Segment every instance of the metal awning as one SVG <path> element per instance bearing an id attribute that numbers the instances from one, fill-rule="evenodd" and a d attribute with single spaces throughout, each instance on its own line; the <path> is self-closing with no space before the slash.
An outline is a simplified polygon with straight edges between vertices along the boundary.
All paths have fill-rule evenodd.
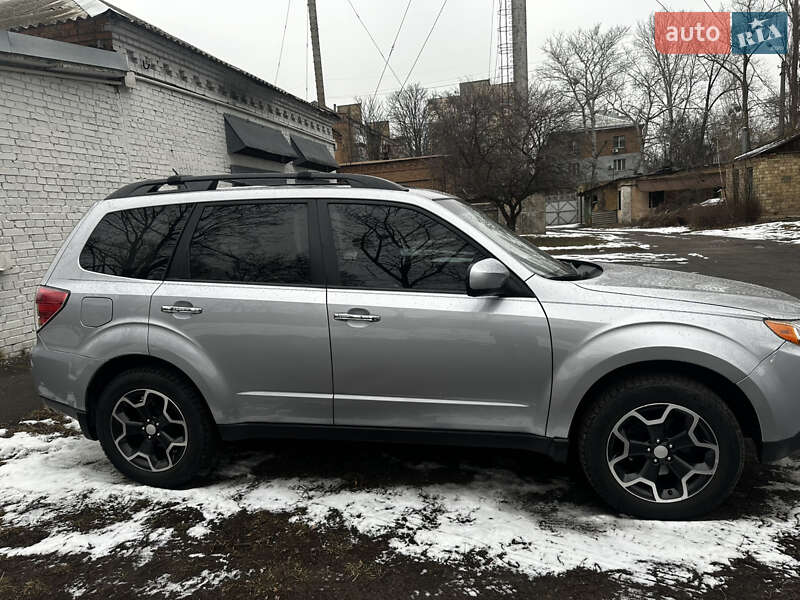
<path id="1" fill-rule="evenodd" d="M 297 158 L 298 154 L 279 130 L 250 121 L 241 118 L 230 114 L 224 114 L 228 152 L 248 155 L 283 163 L 287 163 Z"/>
<path id="2" fill-rule="evenodd" d="M 293 147 L 301 157 L 293 163 L 297 167 L 306 167 L 323 171 L 329 171 L 338 168 L 338 164 L 330 150 L 323 144 L 295 134 L 291 134 L 291 139 Z"/>

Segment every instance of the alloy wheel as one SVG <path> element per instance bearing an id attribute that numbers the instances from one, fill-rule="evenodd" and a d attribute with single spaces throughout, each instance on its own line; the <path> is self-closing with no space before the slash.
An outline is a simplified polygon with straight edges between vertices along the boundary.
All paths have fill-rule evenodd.
<path id="1" fill-rule="evenodd" d="M 683 501 L 696 495 L 712 480 L 719 462 L 719 445 L 713 430 L 701 416 L 688 408 L 670 403 L 659 403 L 642 406 L 625 414 L 614 426 L 608 438 L 606 456 L 609 469 L 616 480 L 626 491 L 643 500 L 660 503 Z"/>
<path id="2" fill-rule="evenodd" d="M 158 472 L 170 469 L 178 463 L 185 453 L 188 441 L 188 429 L 184 416 L 176 404 L 164 394 L 151 389 L 137 389 L 126 393 L 117 401 L 111 414 L 111 424 L 112 436 L 117 449 L 126 460 L 135 466 L 146 471 Z"/>

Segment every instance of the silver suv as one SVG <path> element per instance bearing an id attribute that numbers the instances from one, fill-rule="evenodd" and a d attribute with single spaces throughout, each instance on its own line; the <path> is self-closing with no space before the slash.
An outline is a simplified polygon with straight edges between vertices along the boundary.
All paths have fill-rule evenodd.
<path id="1" fill-rule="evenodd" d="M 38 342 L 32 354 L 36 386 L 47 405 L 77 418 L 86 437 L 99 440 L 110 461 L 129 478 L 154 486 L 185 486 L 210 472 L 219 441 L 256 437 L 315 438 L 511 447 L 543 452 L 560 462 L 574 457 L 599 495 L 616 510 L 639 517 L 669 519 L 694 517 L 717 507 L 735 487 L 744 463 L 744 437 L 752 438 L 762 460 L 776 460 L 800 447 L 800 300 L 754 285 L 656 269 L 556 260 L 454 197 L 442 193 L 408 189 L 385 180 L 357 175 L 303 173 L 180 177 L 130 184 L 93 206 L 60 249 L 37 294 Z"/>

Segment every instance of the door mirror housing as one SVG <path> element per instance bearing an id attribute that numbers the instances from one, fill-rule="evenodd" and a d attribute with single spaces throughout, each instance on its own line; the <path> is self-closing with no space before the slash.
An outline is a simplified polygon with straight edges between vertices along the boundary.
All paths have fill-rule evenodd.
<path id="1" fill-rule="evenodd" d="M 504 290 L 510 278 L 510 272 L 501 262 L 493 258 L 487 258 L 474 263 L 470 267 L 468 271 L 468 276 L 467 291 L 469 296 L 493 296 L 500 295 Z"/>

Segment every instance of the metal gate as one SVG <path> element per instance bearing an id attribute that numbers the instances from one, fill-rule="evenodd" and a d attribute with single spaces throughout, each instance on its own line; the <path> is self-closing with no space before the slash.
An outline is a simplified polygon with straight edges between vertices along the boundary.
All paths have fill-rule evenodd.
<path id="1" fill-rule="evenodd" d="M 580 198 L 577 194 L 568 192 L 546 196 L 546 226 L 577 224 L 581 222 L 581 216 L 580 212 L 581 202 Z"/>

